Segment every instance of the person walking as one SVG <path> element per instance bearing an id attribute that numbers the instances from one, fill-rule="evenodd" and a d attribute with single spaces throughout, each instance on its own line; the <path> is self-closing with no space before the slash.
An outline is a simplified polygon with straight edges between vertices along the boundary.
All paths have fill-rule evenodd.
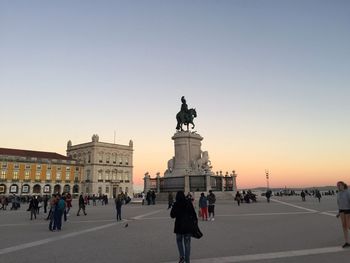
<path id="1" fill-rule="evenodd" d="M 80 212 L 82 209 L 85 216 L 87 215 L 87 214 L 85 210 L 85 201 L 83 196 L 82 193 L 79 197 L 79 208 L 77 214 L 77 216 L 80 216 Z"/>
<path id="2" fill-rule="evenodd" d="M 193 228 L 194 222 L 198 221 L 195 210 L 190 200 L 186 198 L 183 191 L 178 191 L 176 195 L 175 202 L 172 207 L 170 214 L 171 218 L 175 218 L 174 231 L 176 235 L 176 239 L 179 255 L 179 263 L 190 263 L 191 238 L 193 232 Z"/>
<path id="3" fill-rule="evenodd" d="M 53 230 L 54 232 L 57 228 L 57 231 L 60 231 L 62 227 L 62 218 L 65 208 L 65 202 L 64 197 L 59 194 L 58 193 L 57 198 L 58 199 L 54 213 L 54 223 Z"/>
<path id="4" fill-rule="evenodd" d="M 72 197 L 70 193 L 67 193 L 66 198 L 65 196 L 66 208 L 66 215 L 69 216 L 69 213 L 72 206 Z"/>
<path id="5" fill-rule="evenodd" d="M 237 202 L 237 203 L 239 207 L 242 199 L 242 197 L 239 191 L 238 190 L 235 196 L 234 200 Z"/>
<path id="6" fill-rule="evenodd" d="M 30 201 L 28 211 L 30 211 L 30 220 L 33 220 L 33 215 L 35 220 L 36 219 L 37 205 L 37 204 L 36 200 L 33 196 Z"/>
<path id="7" fill-rule="evenodd" d="M 321 191 L 317 190 L 316 191 L 315 197 L 318 199 L 319 203 L 321 201 L 321 197 L 322 197 L 320 192 Z"/>
<path id="8" fill-rule="evenodd" d="M 302 201 L 306 201 L 306 197 L 305 199 L 306 195 L 305 193 L 302 189 L 301 195 L 302 199 Z"/>
<path id="9" fill-rule="evenodd" d="M 203 194 L 205 193 L 201 193 L 201 195 L 199 201 L 199 205 L 200 211 L 202 218 L 203 221 L 208 221 L 208 210 L 207 197 Z"/>
<path id="10" fill-rule="evenodd" d="M 347 185 L 343 181 L 339 181 L 337 184 L 338 191 L 337 198 L 337 202 L 339 210 L 337 217 L 340 217 L 345 241 L 344 245 L 341 247 L 346 248 L 350 247 L 349 237 L 350 219 L 350 192 Z"/>
<path id="11" fill-rule="evenodd" d="M 213 221 L 215 220 L 215 205 L 216 199 L 215 194 L 211 191 L 213 190 L 209 190 L 209 195 L 207 197 L 208 201 L 208 205 L 209 219 L 210 217 L 212 222 Z"/>
<path id="12" fill-rule="evenodd" d="M 266 194 L 267 201 L 269 204 L 272 193 L 272 191 L 268 189 L 268 191 L 267 189 L 265 196 Z"/>
<path id="13" fill-rule="evenodd" d="M 49 225 L 49 229 L 50 231 L 54 231 L 55 221 L 54 215 L 55 213 L 56 208 L 58 201 L 56 194 L 54 194 L 50 199 L 50 208 L 48 216 L 46 220 L 50 220 Z M 55 228 L 56 230 L 56 227 Z"/>

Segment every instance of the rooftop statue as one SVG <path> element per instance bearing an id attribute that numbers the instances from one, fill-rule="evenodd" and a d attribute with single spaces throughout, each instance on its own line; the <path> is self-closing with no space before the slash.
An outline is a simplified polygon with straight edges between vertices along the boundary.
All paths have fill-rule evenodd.
<path id="1" fill-rule="evenodd" d="M 189 131 L 189 124 L 193 124 L 192 125 L 191 129 L 193 129 L 195 126 L 193 122 L 193 119 L 198 116 L 197 115 L 196 110 L 193 108 L 188 109 L 188 104 L 187 106 L 186 100 L 184 96 L 183 97 L 182 95 L 181 100 L 182 103 L 180 112 L 176 114 L 177 123 L 176 130 L 180 130 L 183 131 L 182 124 L 183 126 L 183 124 L 187 126 L 187 131 Z"/>

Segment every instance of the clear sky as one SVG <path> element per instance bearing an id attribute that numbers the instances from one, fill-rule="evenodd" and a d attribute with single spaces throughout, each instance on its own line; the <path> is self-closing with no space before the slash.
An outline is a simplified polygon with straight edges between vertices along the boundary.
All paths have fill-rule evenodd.
<path id="1" fill-rule="evenodd" d="M 197 108 L 196 131 L 203 136 L 202 149 L 208 151 L 215 171 L 236 171 L 238 186 L 244 188 L 265 185 L 265 168 L 270 170 L 270 185 L 276 187 L 334 185 L 337 180 L 350 180 L 350 1 L 295 0 L 189 1 L 4 1 L 0 1 L 0 111 L 1 115 L 0 147 L 50 151 L 65 154 L 66 144 L 69 139 L 75 144 L 90 141 L 93 133 L 99 134 L 100 141 L 113 142 L 115 129 L 117 144 L 127 144 L 131 138 L 134 142 L 134 182 L 141 185 L 144 173 L 165 172 L 167 161 L 174 155 L 173 136 L 176 124 L 175 116 L 181 105 L 180 97 L 185 95 L 189 107 Z"/>

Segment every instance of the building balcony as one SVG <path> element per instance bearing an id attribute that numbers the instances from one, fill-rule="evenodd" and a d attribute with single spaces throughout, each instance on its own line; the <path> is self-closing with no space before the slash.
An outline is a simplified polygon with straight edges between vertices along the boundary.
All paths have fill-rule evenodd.
<path id="1" fill-rule="evenodd" d="M 28 183 L 32 181 L 29 179 L 24 179 L 23 182 L 24 182 Z"/>
<path id="2" fill-rule="evenodd" d="M 105 180 L 105 182 L 111 182 L 111 180 L 107 179 L 109 180 Z"/>
<path id="3" fill-rule="evenodd" d="M 120 183 L 120 180 L 111 180 L 112 183 Z"/>
<path id="4" fill-rule="evenodd" d="M 45 180 L 46 183 L 51 183 L 53 181 L 51 180 Z M 40 183 L 40 180 L 39 181 Z"/>
<path id="5" fill-rule="evenodd" d="M 6 182 L 8 180 L 3 178 L 2 178 L 1 177 L 0 182 Z"/>
<path id="6" fill-rule="evenodd" d="M 19 182 L 19 179 L 12 179 L 12 182 Z"/>
<path id="7" fill-rule="evenodd" d="M 85 183 L 90 183 L 92 181 L 88 180 L 85 180 Z"/>
<path id="8" fill-rule="evenodd" d="M 103 180 L 102 179 L 98 179 L 98 182 L 103 182 Z"/>
<path id="9" fill-rule="evenodd" d="M 71 180 L 65 180 L 65 183 L 71 183 Z"/>

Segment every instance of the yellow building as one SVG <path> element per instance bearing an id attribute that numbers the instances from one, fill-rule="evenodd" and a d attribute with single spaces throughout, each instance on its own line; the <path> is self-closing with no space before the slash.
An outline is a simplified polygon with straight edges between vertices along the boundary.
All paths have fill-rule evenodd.
<path id="1" fill-rule="evenodd" d="M 81 180 L 83 177 L 83 166 L 77 163 L 77 161 L 71 158 L 56 153 L 14 149 L 0 148 L 0 195 L 9 195 L 13 194 L 20 195 L 49 195 L 55 193 L 69 192 L 73 194 L 78 194 L 81 190 Z"/>

